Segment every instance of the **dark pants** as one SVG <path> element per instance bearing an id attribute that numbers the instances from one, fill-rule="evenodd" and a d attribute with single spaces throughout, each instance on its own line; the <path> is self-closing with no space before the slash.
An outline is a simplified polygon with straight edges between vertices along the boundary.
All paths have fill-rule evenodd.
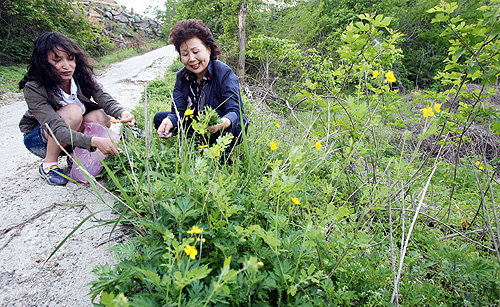
<path id="1" fill-rule="evenodd" d="M 230 132 L 234 137 L 230 145 L 225 150 L 225 154 L 227 158 L 235 146 L 241 143 L 242 139 L 242 131 L 241 122 L 237 121 L 239 122 L 232 123 L 230 127 L 222 131 L 223 134 Z M 162 122 L 171 112 L 166 111 L 158 112 L 154 117 L 154 125 L 156 130 L 158 129 Z M 220 130 L 210 136 L 209 145 L 215 144 L 217 139 L 221 134 L 221 130 Z M 248 120 L 244 116 L 245 132 L 246 134 L 248 130 Z M 170 131 L 174 133 L 177 128 L 175 126 L 174 131 Z"/>

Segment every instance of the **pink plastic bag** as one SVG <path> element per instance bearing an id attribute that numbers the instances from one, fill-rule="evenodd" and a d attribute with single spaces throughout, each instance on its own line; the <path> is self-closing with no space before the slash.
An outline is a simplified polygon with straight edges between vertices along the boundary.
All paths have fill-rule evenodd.
<path id="1" fill-rule="evenodd" d="M 72 155 L 75 160 L 70 172 L 69 177 L 79 182 L 88 183 L 87 179 L 82 172 L 76 162 L 78 159 L 86 170 L 93 176 L 99 175 L 103 167 L 101 161 L 108 157 L 97 148 L 93 153 L 83 148 L 75 147 Z M 98 123 L 91 123 L 85 122 L 84 125 L 85 125 L 83 133 L 88 135 L 100 137 L 110 137 L 115 144 L 118 144 L 120 137 L 117 133 Z"/>

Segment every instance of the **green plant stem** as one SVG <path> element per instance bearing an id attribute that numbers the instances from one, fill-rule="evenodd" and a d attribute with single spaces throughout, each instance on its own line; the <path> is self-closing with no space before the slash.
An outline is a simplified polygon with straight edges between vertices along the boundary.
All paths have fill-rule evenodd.
<path id="1" fill-rule="evenodd" d="M 145 165 L 146 170 L 148 187 L 150 206 L 155 222 L 157 220 L 156 213 L 154 206 L 151 186 L 150 169 L 149 165 L 150 155 L 150 144 L 151 132 L 149 128 L 150 125 L 149 120 L 150 118 L 148 112 L 148 95 L 147 91 L 148 85 L 146 85 L 144 91 L 144 106 L 145 126 L 147 127 L 146 132 L 145 140 L 146 152 L 146 167 Z"/>
<path id="2" fill-rule="evenodd" d="M 455 165 L 454 172 L 452 189 L 450 193 L 449 200 L 450 204 L 448 208 L 447 219 L 448 222 L 451 211 L 451 206 L 455 189 L 457 176 L 460 153 L 460 149 L 463 142 L 463 137 L 469 128 L 472 126 L 473 122 L 471 119 L 471 117 L 474 112 L 471 111 L 468 115 L 466 121 L 467 122 L 469 122 L 469 125 L 465 127 L 460 135 L 459 139 L 459 143 L 456 150 L 455 161 Z M 465 74 L 462 81 L 460 88 L 462 87 L 465 81 L 467 75 Z M 476 107 L 479 102 L 479 96 L 472 108 L 473 109 Z M 485 87 L 483 86 L 481 89 L 480 97 Z"/>
<path id="3" fill-rule="evenodd" d="M 479 189 L 481 192 L 481 197 L 484 204 L 483 208 L 484 208 L 489 231 L 491 236 L 497 259 L 500 266 L 500 254 L 499 247 L 500 233 L 498 221 L 498 217 L 495 206 L 495 199 L 494 194 L 492 190 L 491 184 L 491 180 L 488 180 L 490 190 L 490 194 L 492 197 L 491 201 L 492 205 L 493 215 L 493 219 L 496 224 L 496 229 L 497 235 L 495 235 L 491 221 L 489 210 L 487 204 L 486 206 L 486 201 L 485 196 L 481 187 L 481 182 L 476 170 L 476 172 L 474 172 Z M 486 162 L 484 158 L 483 157 L 483 161 Z"/>

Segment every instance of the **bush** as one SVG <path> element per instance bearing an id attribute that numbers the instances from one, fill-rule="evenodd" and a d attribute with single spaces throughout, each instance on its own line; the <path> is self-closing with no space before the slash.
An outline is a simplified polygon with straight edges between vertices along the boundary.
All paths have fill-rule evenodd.
<path id="1" fill-rule="evenodd" d="M 47 31 L 58 31 L 71 37 L 85 49 L 91 56 L 102 55 L 114 46 L 108 38 L 99 34 L 101 29 L 87 20 L 84 16 L 83 9 L 81 4 L 74 4 L 69 1 L 56 0 L 52 1 L 38 0 L 24 0 L 20 1 L 8 0 L 0 2 L 0 20 L 4 26 L 0 28 L 0 65 L 6 65 L 24 63 L 28 62 L 32 52 L 33 45 L 38 36 Z"/>

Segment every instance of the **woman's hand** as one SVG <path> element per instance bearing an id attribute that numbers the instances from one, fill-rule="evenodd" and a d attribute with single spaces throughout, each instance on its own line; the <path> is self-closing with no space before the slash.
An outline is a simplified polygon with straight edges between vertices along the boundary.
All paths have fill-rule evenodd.
<path id="1" fill-rule="evenodd" d="M 211 134 L 213 134 L 220 130 L 222 130 L 228 128 L 232 124 L 230 120 L 227 118 L 224 117 L 221 119 L 222 121 L 223 122 L 209 127 L 209 129 L 208 129 Z"/>
<path id="2" fill-rule="evenodd" d="M 117 154 L 119 150 L 115 145 L 111 139 L 106 137 L 92 137 L 91 142 L 91 146 L 93 146 L 99 149 L 102 153 L 107 155 L 108 154 L 115 155 Z"/>
<path id="3" fill-rule="evenodd" d="M 121 118 L 120 122 L 123 123 L 128 123 L 129 126 L 134 126 L 135 122 L 135 116 L 131 113 L 129 111 L 125 111 L 121 113 Z"/>
<path id="4" fill-rule="evenodd" d="M 163 138 L 170 138 L 172 135 L 173 134 L 169 131 L 173 128 L 173 124 L 169 118 L 168 117 L 164 119 L 163 120 L 159 127 L 157 131 L 158 135 Z"/>

